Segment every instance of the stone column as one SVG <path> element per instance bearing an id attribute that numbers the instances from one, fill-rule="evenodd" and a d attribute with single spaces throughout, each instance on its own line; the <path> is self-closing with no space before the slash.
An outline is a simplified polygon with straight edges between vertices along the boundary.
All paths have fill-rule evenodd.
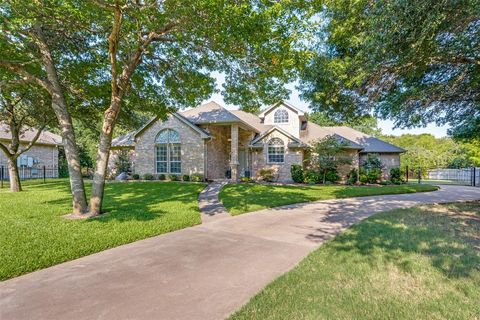
<path id="1" fill-rule="evenodd" d="M 238 169 L 239 165 L 238 156 L 239 131 L 238 125 L 232 123 L 231 128 L 231 160 L 230 164 L 231 168 L 231 180 L 233 181 L 237 181 L 239 177 L 238 176 Z"/>

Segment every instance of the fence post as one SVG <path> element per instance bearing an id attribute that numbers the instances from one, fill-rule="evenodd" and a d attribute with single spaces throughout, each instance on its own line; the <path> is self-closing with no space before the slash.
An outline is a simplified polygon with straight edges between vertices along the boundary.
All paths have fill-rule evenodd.
<path id="1" fill-rule="evenodd" d="M 0 166 L 0 188 L 3 188 L 4 172 L 4 166 Z"/>
<path id="2" fill-rule="evenodd" d="M 421 181 L 421 170 L 422 169 L 418 168 L 418 182 L 420 185 Z"/>
<path id="3" fill-rule="evenodd" d="M 410 181 L 409 180 L 409 168 L 407 164 L 406 169 L 406 182 Z"/>
<path id="4" fill-rule="evenodd" d="M 43 183 L 47 182 L 46 181 L 46 168 L 47 167 L 43 166 Z"/>
<path id="5" fill-rule="evenodd" d="M 475 188 L 476 184 L 476 167 L 473 167 L 473 179 L 472 183 L 473 181 L 473 185 Z"/>

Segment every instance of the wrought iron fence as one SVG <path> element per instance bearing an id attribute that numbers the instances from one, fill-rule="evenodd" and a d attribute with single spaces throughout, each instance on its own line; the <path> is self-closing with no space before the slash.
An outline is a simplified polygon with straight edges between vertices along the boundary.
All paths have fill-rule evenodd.
<path id="1" fill-rule="evenodd" d="M 58 168 L 54 167 L 49 167 L 44 166 L 40 167 L 19 167 L 19 176 L 21 180 L 42 179 L 44 180 L 54 178 L 59 178 L 59 172 Z M 9 172 L 7 166 L 0 166 L 0 181 L 3 187 L 3 182 L 9 180 Z"/>
<path id="2" fill-rule="evenodd" d="M 473 167 L 469 168 L 451 169 L 443 168 L 427 170 L 427 175 L 426 179 L 433 182 L 442 183 L 457 184 L 475 186 L 480 186 L 480 167 Z"/>

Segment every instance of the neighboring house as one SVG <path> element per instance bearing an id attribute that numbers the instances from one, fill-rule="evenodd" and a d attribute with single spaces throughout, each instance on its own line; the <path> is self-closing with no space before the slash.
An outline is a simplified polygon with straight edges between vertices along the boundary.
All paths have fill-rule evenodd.
<path id="1" fill-rule="evenodd" d="M 304 113 L 288 103 L 278 102 L 257 115 L 238 110 L 228 110 L 213 101 L 186 111 L 173 113 L 164 120 L 154 118 L 138 130 L 119 137 L 113 140 L 111 157 L 109 165 L 112 172 L 119 160 L 119 155 L 123 154 L 122 159 L 128 158 L 131 163 L 132 172 L 140 174 L 187 174 L 200 173 L 210 180 L 230 178 L 234 181 L 243 176 L 258 177 L 259 170 L 263 168 L 274 168 L 278 181 L 291 181 L 290 168 L 293 164 L 303 165 L 309 145 L 315 141 L 332 135 L 347 143 L 346 152 L 352 159 L 352 165 L 341 169 L 343 176 L 353 167 L 357 167 L 369 152 L 378 154 L 384 165 L 384 176 L 388 175 L 390 168 L 400 166 L 400 155 L 404 150 L 393 145 L 348 127 L 321 127 L 307 120 Z"/>
<path id="2" fill-rule="evenodd" d="M 46 130 L 44 130 L 40 135 L 37 141 L 28 151 L 24 153 L 16 160 L 19 167 L 19 171 L 21 178 L 34 178 L 43 176 L 43 169 L 45 166 L 47 177 L 52 178 L 58 177 L 58 156 L 59 152 L 58 148 L 62 143 L 62 138 L 58 135 L 52 133 Z M 0 123 L 0 143 L 9 146 L 11 139 L 11 134 L 7 125 Z M 37 132 L 36 129 L 28 128 L 23 133 L 20 138 L 21 145 L 25 146 L 29 144 L 35 136 Z M 8 164 L 6 155 L 0 150 L 0 169 L 4 166 L 4 177 L 8 179 Z"/>

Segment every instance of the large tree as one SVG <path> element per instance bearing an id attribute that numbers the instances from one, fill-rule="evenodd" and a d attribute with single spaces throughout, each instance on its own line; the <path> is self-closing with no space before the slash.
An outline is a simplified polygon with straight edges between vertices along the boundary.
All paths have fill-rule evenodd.
<path id="1" fill-rule="evenodd" d="M 206 0 L 186 1 L 175 0 L 167 1 L 135 1 L 121 0 L 111 1 L 91 0 L 103 14 L 98 24 L 105 32 L 99 34 L 101 40 L 97 44 L 99 49 L 108 52 L 108 69 L 110 80 L 110 102 L 104 112 L 103 123 L 100 133 L 90 208 L 91 215 L 101 213 L 105 179 L 113 132 L 119 115 L 127 98 L 140 95 L 143 99 L 150 99 L 157 107 L 157 113 L 163 115 L 167 111 L 194 105 L 211 95 L 215 90 L 214 72 L 224 74 L 226 79 L 223 90 L 226 101 L 237 104 L 248 110 L 258 109 L 262 103 L 271 103 L 288 95 L 284 85 L 293 79 L 296 65 L 301 56 L 300 33 L 305 25 L 308 12 L 304 7 L 309 2 L 299 1 L 243 1 L 235 2 Z"/>
<path id="2" fill-rule="evenodd" d="M 29 150 L 37 141 L 43 130 L 51 121 L 53 117 L 50 107 L 50 100 L 43 90 L 33 86 L 27 86 L 16 84 L 0 83 L 0 122 L 7 126 L 11 137 L 9 143 L 4 143 L 0 142 L 0 150 L 7 156 L 10 186 L 10 191 L 15 192 L 22 191 L 17 162 L 18 157 Z M 33 135 L 31 140 L 27 143 L 22 142 L 22 137 L 27 131 L 31 131 Z"/>
<path id="3" fill-rule="evenodd" d="M 370 113 L 372 109 L 380 117 L 394 119 L 397 126 L 404 127 L 422 126 L 431 121 L 452 126 L 451 133 L 459 137 L 470 138 L 480 137 L 480 2 L 475 0 L 406 0 L 374 1 L 326 0 L 319 9 L 327 21 L 319 31 L 315 57 L 306 68 L 303 75 L 302 88 L 304 97 L 312 102 L 314 109 L 327 111 L 341 119 Z"/>
<path id="4" fill-rule="evenodd" d="M 325 112 L 318 112 L 318 111 L 307 114 L 308 120 L 320 126 L 348 126 L 352 128 L 372 136 L 381 136 L 381 128 L 379 128 L 377 118 L 370 115 L 366 115 L 353 118 L 346 121 L 340 121 Z"/>
<path id="5" fill-rule="evenodd" d="M 87 211 L 87 204 L 78 151 L 72 119 L 72 107 L 70 97 L 73 92 L 79 93 L 85 88 L 80 89 L 73 84 L 77 81 L 88 79 L 85 75 L 89 70 L 83 63 L 84 59 L 93 61 L 89 54 L 87 37 L 90 33 L 89 15 L 97 13 L 93 10 L 82 10 L 83 1 L 58 1 L 54 0 L 36 1 L 8 0 L 3 3 L 0 12 L 0 71 L 2 75 L 15 76 L 16 80 L 36 85 L 44 89 L 51 97 L 51 106 L 56 116 L 63 141 L 65 153 L 68 165 L 74 214 L 80 214 Z"/>

